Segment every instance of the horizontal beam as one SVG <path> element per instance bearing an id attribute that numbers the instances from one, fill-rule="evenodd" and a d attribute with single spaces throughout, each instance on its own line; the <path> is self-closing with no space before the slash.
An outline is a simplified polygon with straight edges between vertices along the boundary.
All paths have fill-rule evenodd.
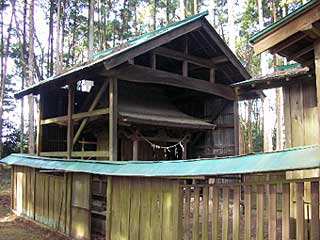
<path id="1" fill-rule="evenodd" d="M 105 109 L 100 109 L 86 112 L 78 113 L 72 115 L 72 120 L 79 120 L 85 118 L 92 117 L 109 114 L 109 108 L 103 108 Z M 43 125 L 55 123 L 60 123 L 65 122 L 68 120 L 68 116 L 66 115 L 64 116 L 63 116 L 52 118 L 41 120 L 41 125 Z"/>
<path id="2" fill-rule="evenodd" d="M 197 65 L 209 68 L 211 68 L 215 66 L 211 60 L 203 58 L 190 55 L 183 52 L 178 51 L 164 47 L 159 47 L 154 50 L 154 53 L 157 55 L 164 56 L 170 58 L 176 59 L 177 60 L 186 61 L 191 63 Z"/>
<path id="3" fill-rule="evenodd" d="M 306 37 L 306 34 L 300 32 L 296 34 L 287 38 L 287 39 L 281 42 L 270 49 L 270 53 L 273 54 L 279 53 L 280 52 L 284 50 L 290 46 L 298 42 Z"/>
<path id="4" fill-rule="evenodd" d="M 109 157 L 109 151 L 75 151 L 71 153 L 72 158 L 73 157 Z M 40 156 L 47 157 L 67 157 L 67 152 L 42 152 L 41 151 Z"/>
<path id="5" fill-rule="evenodd" d="M 284 22 L 255 40 L 253 44 L 255 54 L 258 54 L 270 49 L 286 39 L 291 36 L 297 33 L 305 28 L 307 24 L 315 22 L 320 19 L 320 1 L 314 4 L 316 5 L 306 11 L 301 12 L 301 13 L 296 15 L 295 18 L 289 20 Z"/>
<path id="6" fill-rule="evenodd" d="M 134 82 L 143 83 L 149 83 L 167 85 L 197 91 L 218 96 L 222 97 L 229 100 L 235 100 L 235 94 L 233 88 L 225 85 L 211 83 L 207 81 L 202 80 L 189 77 L 185 77 L 178 74 L 170 73 L 165 71 L 157 70 L 137 65 L 130 65 L 117 70 L 113 70 L 107 71 L 102 74 L 110 77 L 115 76 L 120 79 Z"/>

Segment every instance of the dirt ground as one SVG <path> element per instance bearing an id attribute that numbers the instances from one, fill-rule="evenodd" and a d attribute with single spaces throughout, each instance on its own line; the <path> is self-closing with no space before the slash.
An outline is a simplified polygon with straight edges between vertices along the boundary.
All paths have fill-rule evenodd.
<path id="1" fill-rule="evenodd" d="M 10 169 L 6 167 L 0 170 L 0 240 L 66 240 L 70 239 L 58 233 L 53 232 L 34 223 L 26 220 L 13 214 L 10 210 L 10 199 L 11 193 L 10 178 Z"/>

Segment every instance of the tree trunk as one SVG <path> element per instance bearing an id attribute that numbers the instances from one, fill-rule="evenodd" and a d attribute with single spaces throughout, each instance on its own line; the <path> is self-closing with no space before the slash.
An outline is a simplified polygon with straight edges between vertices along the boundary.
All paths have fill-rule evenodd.
<path id="1" fill-rule="evenodd" d="M 229 0 L 227 1 L 228 7 L 228 39 L 229 39 L 228 43 L 230 48 L 234 53 L 236 52 L 235 41 L 236 41 L 235 36 L 236 36 L 235 31 L 235 16 L 234 18 L 235 1 L 233 0 Z"/>
<path id="2" fill-rule="evenodd" d="M 12 1 L 12 7 L 13 11 L 11 16 L 9 25 L 7 29 L 6 28 L 7 32 L 6 44 L 4 41 L 4 17 L 3 15 L 5 10 L 4 9 L 4 3 L 2 0 L 1 13 L 1 47 L 2 45 L 1 52 L 1 72 L 0 93 L 0 158 L 4 157 L 3 156 L 3 144 L 2 140 L 3 132 L 3 113 L 4 111 L 5 93 L 7 81 L 7 60 L 8 62 L 11 35 L 12 25 L 14 19 L 15 11 L 15 1 Z"/>
<path id="3" fill-rule="evenodd" d="M 88 45 L 88 60 L 91 61 L 93 56 L 93 52 L 94 38 L 94 6 L 95 0 L 90 0 L 89 5 L 89 17 L 88 15 L 89 21 L 89 28 Z"/>
<path id="4" fill-rule="evenodd" d="M 180 9 L 179 10 L 180 14 L 179 18 L 180 16 L 180 19 L 184 19 L 185 17 L 185 5 L 184 0 L 179 0 L 179 5 Z"/>
<path id="5" fill-rule="evenodd" d="M 194 9 L 193 10 L 194 14 L 197 14 L 198 12 L 198 1 L 197 0 L 193 0 L 193 5 Z"/>
<path id="6" fill-rule="evenodd" d="M 33 85 L 34 81 L 34 74 L 33 76 L 34 68 L 34 0 L 30 0 L 29 5 L 29 44 L 28 65 L 28 86 L 29 86 Z M 29 95 L 28 97 L 29 111 L 29 153 L 34 155 L 35 151 L 35 141 L 34 136 L 35 138 L 34 129 L 34 99 L 33 95 Z"/>
<path id="7" fill-rule="evenodd" d="M 156 30 L 157 25 L 156 27 L 157 19 L 157 4 L 158 6 L 157 1 L 159 0 L 152 0 L 154 1 L 153 12 L 153 30 Z"/>
<path id="8" fill-rule="evenodd" d="M 57 74 L 61 73 L 60 54 L 60 31 L 61 13 L 61 0 L 58 0 L 57 5 L 57 21 L 56 26 L 57 24 L 56 33 L 56 40 L 55 63 L 55 73 Z"/>

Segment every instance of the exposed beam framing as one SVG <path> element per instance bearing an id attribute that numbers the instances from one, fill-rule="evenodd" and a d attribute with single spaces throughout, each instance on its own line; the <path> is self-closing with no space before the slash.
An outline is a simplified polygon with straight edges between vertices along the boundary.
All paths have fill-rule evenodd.
<path id="1" fill-rule="evenodd" d="M 118 129 L 118 79 L 114 77 L 110 77 L 109 90 L 109 108 L 110 112 L 109 117 L 109 150 L 110 154 L 109 159 L 115 161 L 119 160 L 118 159 Z"/>
<path id="2" fill-rule="evenodd" d="M 306 36 L 306 34 L 300 32 L 296 34 L 292 36 L 291 36 L 278 44 L 271 48 L 270 51 L 271 54 L 275 54 L 285 49 L 293 44 L 294 44 L 299 41 L 305 38 Z"/>
<path id="3" fill-rule="evenodd" d="M 320 1 L 310 9 L 297 15 L 294 19 L 285 22 L 279 25 L 275 28 L 254 41 L 254 50 L 256 54 L 261 53 L 269 49 L 278 44 L 289 37 L 304 29 L 306 25 L 314 22 L 320 20 Z"/>
<path id="4" fill-rule="evenodd" d="M 72 116 L 74 112 L 74 104 L 75 86 L 76 86 L 74 82 L 73 84 L 68 85 L 68 104 L 67 129 L 67 157 L 69 160 L 72 156 L 73 146 L 72 141 L 73 143 L 73 139 L 74 129 Z"/>
<path id="5" fill-rule="evenodd" d="M 190 55 L 189 54 L 185 52 L 181 52 L 164 47 L 160 47 L 154 50 L 155 54 L 182 61 L 185 61 L 190 63 L 208 68 L 214 67 L 214 65 L 212 61 L 208 59 L 205 59 L 203 58 Z"/>
<path id="6" fill-rule="evenodd" d="M 251 77 L 250 75 L 242 65 L 240 62 L 226 44 L 221 38 L 218 34 L 213 34 L 216 32 L 215 31 L 211 25 L 207 22 L 203 22 L 202 25 L 203 28 L 209 36 L 215 43 L 223 52 L 227 58 L 233 65 L 241 74 L 245 79 L 249 79 Z"/>
<path id="7" fill-rule="evenodd" d="M 316 85 L 317 97 L 317 101 L 318 115 L 320 112 L 320 40 L 318 40 L 318 41 L 314 43 L 314 47 L 315 63 L 315 71 Z M 320 143 L 320 139 L 318 139 L 318 143 Z M 320 137 L 320 134 L 319 135 Z"/>
<path id="8" fill-rule="evenodd" d="M 184 77 L 180 75 L 159 70 L 155 70 L 150 68 L 145 67 L 136 65 L 130 65 L 118 70 L 113 70 L 105 72 L 104 75 L 111 77 L 116 76 L 120 79 L 134 82 L 159 84 L 173 86 L 192 90 L 210 94 L 218 96 L 225 98 L 229 100 L 234 100 L 235 96 L 234 92 L 232 88 L 221 84 L 213 84 L 207 81 L 197 79 L 189 77 Z"/>
<path id="9" fill-rule="evenodd" d="M 142 45 L 140 45 L 129 51 L 126 51 L 121 54 L 117 57 L 106 60 L 104 63 L 106 70 L 109 70 L 127 61 L 127 60 L 142 54 L 160 46 L 168 42 L 180 37 L 201 27 L 203 21 L 199 19 L 198 21 L 191 22 L 182 27 L 176 29 L 160 36 L 153 40 L 147 42 Z"/>
<path id="10" fill-rule="evenodd" d="M 215 68 L 211 68 L 210 71 L 209 75 L 210 73 L 210 81 L 213 85 L 215 82 Z"/>
<path id="11" fill-rule="evenodd" d="M 109 114 L 109 108 L 102 108 L 104 109 L 92 110 L 94 111 L 84 112 L 80 113 L 72 114 L 72 120 L 74 121 L 79 120 L 85 118 L 93 117 L 103 115 Z M 63 124 L 68 121 L 68 115 L 63 116 L 41 120 L 41 125 L 52 124 L 54 123 L 59 124 Z"/>
<path id="12" fill-rule="evenodd" d="M 106 159 L 109 155 L 109 152 L 107 151 L 73 151 L 71 155 L 71 157 L 106 157 Z M 68 152 L 42 152 L 41 151 L 40 156 L 47 157 L 68 157 Z"/>
<path id="13" fill-rule="evenodd" d="M 294 61 L 300 57 L 301 57 L 306 54 L 312 51 L 313 50 L 313 46 L 312 44 L 310 45 L 307 47 L 306 47 L 299 51 L 288 59 L 289 61 L 294 60 Z"/>
<path id="14" fill-rule="evenodd" d="M 94 99 L 92 103 L 89 108 L 89 112 L 93 112 L 93 111 L 97 105 L 101 98 L 101 97 L 106 90 L 109 83 L 108 81 L 105 81 L 99 90 Z M 81 123 L 74 137 L 73 142 L 73 146 L 76 143 L 80 136 L 87 123 L 89 119 L 87 118 L 85 118 Z"/>

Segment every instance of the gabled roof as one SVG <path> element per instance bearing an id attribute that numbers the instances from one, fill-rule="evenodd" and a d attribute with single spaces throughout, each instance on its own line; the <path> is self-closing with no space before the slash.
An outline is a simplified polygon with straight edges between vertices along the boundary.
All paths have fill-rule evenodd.
<path id="1" fill-rule="evenodd" d="M 179 160 L 173 161 L 116 161 L 64 159 L 39 157 L 25 154 L 12 154 L 5 158 L 0 160 L 0 163 L 12 165 L 23 166 L 41 169 L 74 172 L 80 172 L 113 176 L 167 177 L 218 176 L 238 174 L 245 174 L 296 170 L 320 168 L 320 145 L 288 149 L 274 152 L 253 154 L 241 156 L 227 157 L 222 158 L 202 159 Z"/>
<path id="2" fill-rule="evenodd" d="M 250 78 L 249 74 L 240 62 L 204 17 L 209 13 L 206 11 L 193 16 L 192 16 L 180 21 L 170 24 L 167 26 L 134 38 L 113 48 L 108 49 L 94 55 L 94 60 L 90 62 L 86 62 L 79 66 L 71 69 L 64 73 L 57 76 L 53 76 L 16 93 L 14 97 L 19 98 L 29 94 L 38 94 L 40 90 L 49 86 L 64 86 L 68 80 L 75 79 L 79 79 L 79 75 L 84 78 L 92 76 L 92 71 L 103 68 L 109 70 L 133 58 L 163 44 L 163 41 L 161 44 L 156 41 L 162 38 L 166 37 L 166 41 L 169 42 L 189 32 L 193 31 L 202 27 L 214 43 L 219 47 L 219 51 L 222 51 L 227 57 L 232 66 L 238 70 L 242 79 L 236 80 L 237 81 Z M 143 45 L 144 50 L 140 50 Z"/>

